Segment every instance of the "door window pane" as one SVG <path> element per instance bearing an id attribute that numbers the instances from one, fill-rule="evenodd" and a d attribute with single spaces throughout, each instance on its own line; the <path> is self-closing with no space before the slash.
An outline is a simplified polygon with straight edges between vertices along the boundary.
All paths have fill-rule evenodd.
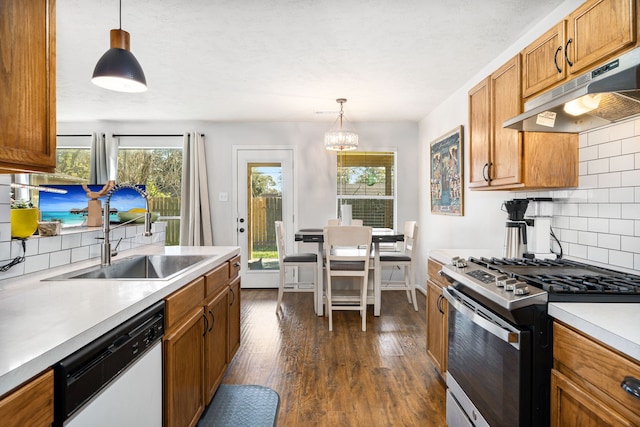
<path id="1" fill-rule="evenodd" d="M 249 256 L 248 265 L 249 270 L 279 270 L 274 221 L 282 221 L 282 168 L 280 163 L 250 163 L 247 168 L 249 186 L 247 194 L 249 194 L 247 210 L 248 214 L 248 252 Z"/>

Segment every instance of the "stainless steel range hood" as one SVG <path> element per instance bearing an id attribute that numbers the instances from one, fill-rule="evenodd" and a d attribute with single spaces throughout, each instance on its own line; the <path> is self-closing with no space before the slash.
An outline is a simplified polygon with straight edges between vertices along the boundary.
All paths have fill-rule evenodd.
<path id="1" fill-rule="evenodd" d="M 598 68 L 584 74 L 525 103 L 525 112 L 504 122 L 503 127 L 525 131 L 578 133 L 625 119 L 640 114 L 640 48 L 637 48 Z M 585 104 L 594 109 L 579 115 L 573 115 L 566 112 L 565 104 L 571 101 L 575 104 Z"/>

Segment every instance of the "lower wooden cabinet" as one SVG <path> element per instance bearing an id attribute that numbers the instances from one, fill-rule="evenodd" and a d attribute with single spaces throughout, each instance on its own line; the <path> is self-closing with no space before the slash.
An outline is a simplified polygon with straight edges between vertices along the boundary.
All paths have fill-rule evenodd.
<path id="1" fill-rule="evenodd" d="M 442 267 L 442 264 L 432 259 L 428 259 L 428 265 L 429 279 L 427 282 L 426 314 L 427 318 L 427 329 L 426 333 L 427 353 L 434 364 L 436 368 L 443 378 L 445 377 L 447 368 L 448 326 L 448 301 L 443 297 L 442 288 L 447 286 L 446 282 L 438 274 Z"/>
<path id="2" fill-rule="evenodd" d="M 203 336 L 205 329 L 205 320 L 203 314 L 202 303 L 205 293 L 205 279 L 200 277 L 172 294 L 165 299 L 165 335 L 163 340 L 164 356 L 164 379 L 163 384 L 164 390 L 163 405 L 165 426 L 195 426 L 205 408 L 203 371 L 204 363 L 204 343 Z"/>
<path id="3" fill-rule="evenodd" d="M 196 425 L 205 407 L 209 404 L 222 380 L 228 366 L 240 345 L 240 278 L 236 266 L 237 256 L 183 287 L 166 298 L 165 314 L 164 361 L 164 427 L 191 427 Z"/>
<path id="4" fill-rule="evenodd" d="M 54 415 L 53 404 L 54 384 L 53 386 L 53 372 L 50 368 L 42 374 L 20 386 L 16 389 L 1 397 L 0 398 L 0 424 L 4 427 L 21 427 L 25 426 L 36 427 L 50 426 L 52 424 Z"/>
<path id="5" fill-rule="evenodd" d="M 227 354 L 228 330 L 229 320 L 228 311 L 229 311 L 228 300 L 229 293 L 225 287 L 223 290 L 213 297 L 209 303 L 205 306 L 205 314 L 208 320 L 207 325 L 207 330 L 204 336 L 205 347 L 205 364 L 204 371 L 207 403 L 211 400 L 220 383 L 228 365 Z"/>
<path id="6" fill-rule="evenodd" d="M 631 395 L 621 388 L 621 384 L 625 377 L 640 379 L 640 363 L 556 321 L 554 325 L 554 367 L 551 378 L 551 426 L 559 427 L 640 426 L 640 399 Z"/>
<path id="7" fill-rule="evenodd" d="M 195 426 L 204 410 L 204 377 L 202 373 L 204 362 L 204 343 L 203 339 L 204 321 L 201 306 L 191 310 L 185 318 L 174 328 L 168 330 L 164 338 L 164 425 L 169 426 Z"/>
<path id="8" fill-rule="evenodd" d="M 241 297 L 241 281 L 240 277 L 236 277 L 230 284 L 229 291 L 229 333 L 228 337 L 229 341 L 228 350 L 228 362 L 231 361 L 237 352 L 240 346 L 240 319 L 241 313 L 240 309 Z"/>

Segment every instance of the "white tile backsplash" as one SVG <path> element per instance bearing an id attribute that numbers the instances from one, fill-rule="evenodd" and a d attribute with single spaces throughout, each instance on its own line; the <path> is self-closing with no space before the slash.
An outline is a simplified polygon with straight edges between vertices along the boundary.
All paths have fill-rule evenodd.
<path id="1" fill-rule="evenodd" d="M 621 208 L 620 204 L 610 203 L 612 204 L 601 204 L 597 205 L 598 209 L 597 216 L 601 218 L 621 218 Z"/>
<path id="2" fill-rule="evenodd" d="M 621 186 L 625 187 L 630 186 L 637 186 L 640 182 L 640 169 L 629 171 L 625 171 L 621 172 Z"/>
<path id="3" fill-rule="evenodd" d="M 629 187 L 624 188 L 611 188 L 609 191 L 609 199 L 611 203 L 634 203 L 634 189 Z"/>
<path id="4" fill-rule="evenodd" d="M 614 142 L 603 143 L 592 148 L 597 148 L 597 158 L 601 159 L 609 157 L 620 156 L 621 152 L 621 141 L 612 141 Z"/>
<path id="5" fill-rule="evenodd" d="M 621 172 L 613 172 L 611 173 L 603 173 L 598 176 L 598 188 L 605 188 L 620 187 L 621 183 Z"/>
<path id="6" fill-rule="evenodd" d="M 565 255 L 631 269 L 640 270 L 640 117 L 617 124 L 579 134 L 579 186 L 575 189 L 565 189 L 544 192 L 554 199 L 554 215 L 552 223 L 553 230 L 560 241 Z M 542 192 L 528 192 L 515 195 L 515 197 L 541 197 Z M 554 250 L 558 253 L 560 248 L 554 242 Z"/>
<path id="7" fill-rule="evenodd" d="M 63 230 L 63 235 L 46 237 L 33 236 L 25 241 L 26 252 L 23 254 L 22 241 L 11 239 L 10 214 L 9 198 L 11 179 L 10 175 L 0 175 L 0 266 L 8 264 L 15 258 L 25 256 L 25 261 L 11 267 L 7 272 L 0 272 L 0 279 L 19 277 L 26 274 L 93 258 L 100 257 L 100 241 L 96 237 L 102 237 L 102 231 L 98 228 L 80 228 L 72 230 Z M 141 237 L 144 230 L 144 225 L 126 226 L 112 229 L 113 246 L 121 237 L 123 239 L 117 251 L 153 244 L 164 245 L 165 238 L 166 223 L 162 222 L 153 223 L 153 235 L 149 237 Z"/>

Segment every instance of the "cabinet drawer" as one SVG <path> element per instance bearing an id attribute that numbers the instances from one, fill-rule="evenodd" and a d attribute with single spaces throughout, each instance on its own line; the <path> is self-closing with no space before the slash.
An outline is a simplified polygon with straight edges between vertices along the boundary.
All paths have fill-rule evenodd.
<path id="1" fill-rule="evenodd" d="M 206 283 L 206 296 L 208 297 L 216 293 L 223 288 L 227 284 L 230 272 L 229 267 L 229 263 L 225 261 L 225 263 L 205 274 L 204 278 Z"/>
<path id="2" fill-rule="evenodd" d="M 239 255 L 234 257 L 229 260 L 230 269 L 230 273 L 229 278 L 232 279 L 238 276 L 239 275 L 241 263 L 240 262 L 240 257 Z"/>
<path id="3" fill-rule="evenodd" d="M 632 396 L 621 388 L 621 383 L 626 376 L 631 376 L 640 380 L 640 364 L 601 344 L 555 321 L 554 326 L 554 368 L 559 371 L 586 390 L 592 395 L 626 416 L 640 422 L 640 400 Z"/>
<path id="4" fill-rule="evenodd" d="M 43 374 L 0 399 L 0 420 L 2 420 L 2 425 L 8 427 L 17 426 L 49 426 L 53 421 L 53 370 L 48 370 Z"/>
<path id="5" fill-rule="evenodd" d="M 204 277 L 200 277 L 172 294 L 165 299 L 165 314 L 166 318 L 165 323 L 165 328 L 168 329 L 174 325 L 185 315 L 194 308 L 202 305 L 205 294 L 205 281 Z"/>
<path id="6" fill-rule="evenodd" d="M 439 286 L 442 287 L 447 287 L 448 283 L 439 273 L 442 268 L 442 264 L 430 258 L 428 260 L 428 273 L 429 279 Z"/>

